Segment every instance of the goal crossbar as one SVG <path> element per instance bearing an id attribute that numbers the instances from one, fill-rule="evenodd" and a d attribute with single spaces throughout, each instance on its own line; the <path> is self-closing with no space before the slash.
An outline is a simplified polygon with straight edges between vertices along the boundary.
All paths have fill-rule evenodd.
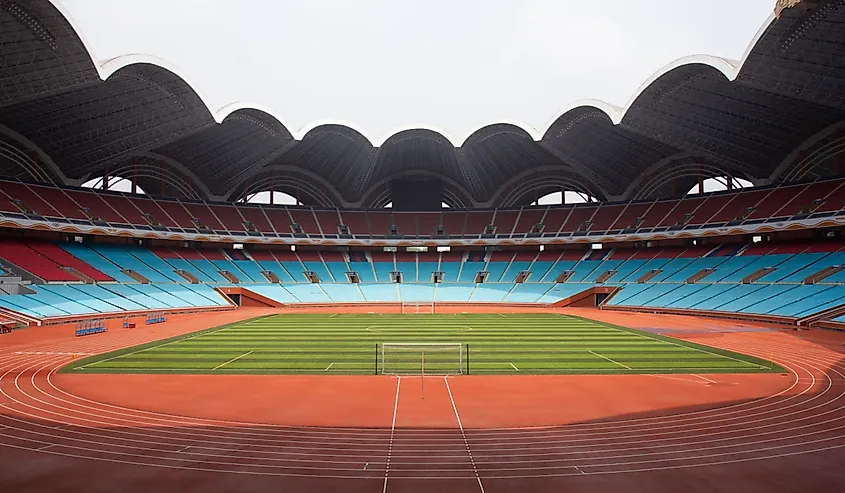
<path id="1" fill-rule="evenodd" d="M 401 314 L 435 314 L 435 302 L 401 302 Z"/>
<path id="2" fill-rule="evenodd" d="M 463 373 L 464 353 L 463 343 L 382 343 L 381 348 L 381 373 L 397 375 L 436 375 L 459 374 Z"/>

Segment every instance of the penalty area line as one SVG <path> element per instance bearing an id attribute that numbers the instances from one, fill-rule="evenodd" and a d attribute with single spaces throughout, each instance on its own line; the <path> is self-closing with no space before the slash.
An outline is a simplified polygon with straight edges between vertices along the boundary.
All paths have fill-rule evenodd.
<path id="1" fill-rule="evenodd" d="M 626 365 L 616 361 L 608 357 L 602 355 L 591 350 L 588 351 L 592 354 L 608 361 L 629 370 L 632 370 L 632 368 Z"/>
<path id="2" fill-rule="evenodd" d="M 232 359 L 213 368 L 212 371 L 214 371 L 235 361 L 236 361 L 253 353 L 255 351 L 250 351 L 248 352 L 243 354 Z"/>

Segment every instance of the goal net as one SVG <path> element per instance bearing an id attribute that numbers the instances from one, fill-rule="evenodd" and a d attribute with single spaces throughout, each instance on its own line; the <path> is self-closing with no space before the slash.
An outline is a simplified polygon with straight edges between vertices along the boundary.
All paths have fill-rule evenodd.
<path id="1" fill-rule="evenodd" d="M 434 303 L 428 302 L 402 302 L 401 305 L 402 310 L 402 314 L 435 314 L 435 307 Z"/>
<path id="2" fill-rule="evenodd" d="M 459 343 L 383 343 L 381 347 L 381 373 L 396 375 L 436 375 L 459 374 L 463 373 L 463 345 Z"/>

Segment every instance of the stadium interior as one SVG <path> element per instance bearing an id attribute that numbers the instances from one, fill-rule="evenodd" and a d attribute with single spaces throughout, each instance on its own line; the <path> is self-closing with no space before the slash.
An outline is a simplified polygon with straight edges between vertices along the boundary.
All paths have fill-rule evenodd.
<path id="1" fill-rule="evenodd" d="M 285 127 L 277 115 L 255 104 L 210 108 L 201 90 L 165 61 L 139 54 L 98 61 L 62 3 L 50 0 L 0 1 L 0 345 L 18 334 L 72 327 L 80 340 L 97 340 L 107 329 L 159 324 L 165 329 L 110 345 L 55 350 L 63 366 L 78 358 L 167 339 L 261 316 L 295 332 L 304 313 L 333 313 L 317 320 L 319 328 L 342 322 L 372 337 L 372 319 L 334 319 L 334 314 L 556 313 L 595 319 L 595 337 L 633 337 L 610 328 L 627 316 L 644 326 L 657 314 L 699 325 L 726 324 L 735 332 L 815 328 L 845 330 L 845 0 L 781 1 L 740 60 L 694 55 L 668 64 L 647 80 L 624 108 L 592 99 L 565 107 L 541 130 L 503 122 L 482 126 L 462 140 L 433 128 L 409 128 L 377 140 L 345 122 L 325 123 L 299 131 Z M 669 342 L 657 351 L 685 350 L 695 358 L 781 375 L 799 374 L 777 358 L 787 343 L 758 350 L 751 336 L 735 344 L 725 338 L 717 354 L 693 344 Z M 252 346 L 207 364 L 209 373 L 249 369 Z M 351 362 L 379 374 L 384 347 L 368 339 Z M 639 375 L 636 365 L 589 350 L 593 373 L 609 369 Z M 483 361 L 457 334 L 474 323 L 455 319 L 440 342 Z M 457 418 L 459 447 L 471 448 L 445 376 L 448 420 Z M 743 406 L 730 384 L 698 376 L 711 383 L 722 404 Z M 398 383 L 390 420 L 371 427 L 388 429 L 392 448 L 400 399 Z M 344 370 L 338 356 L 323 360 L 308 353 L 320 373 Z M 841 339 L 829 344 L 812 340 L 835 354 L 830 367 L 841 364 Z M 653 419 L 643 407 L 618 413 L 633 421 Z M 813 391 L 821 380 L 810 366 L 800 379 Z M 528 374 L 515 358 L 499 361 L 507 372 Z M 409 478 L 435 471 L 407 464 Z M 178 350 L 176 344 L 158 355 L 163 366 Z M 259 322 L 245 322 L 244 331 L 271 331 Z M 487 320 L 493 338 L 510 336 Z M 478 484 L 487 479 L 469 454 Z M 554 371 L 527 357 L 538 373 Z M 692 399 L 676 407 L 699 412 Z M 490 426 L 523 426 L 503 418 Z M 112 189 L 116 179 L 128 185 L 121 191 Z M 730 351 L 754 354 L 748 362 Z M 545 344 L 542 326 L 536 344 Z"/>
<path id="2" fill-rule="evenodd" d="M 828 55 L 844 44 L 841 1 L 788 7 L 761 29 L 742 61 L 693 56 L 665 66 L 621 111 L 598 101 L 579 103 L 560 114 L 540 136 L 504 122 L 485 126 L 462 141 L 430 129 L 408 129 L 377 142 L 342 124 L 320 125 L 296 137 L 270 113 L 251 107 L 211 110 L 199 92 L 163 62 L 136 56 L 96 63 L 61 5 L 45 0 L 2 5 L 4 88 L 0 101 L 0 221 L 4 238 L 0 251 L 4 271 L 0 300 L 6 319 L 22 323 L 52 323 L 82 317 L 166 309 L 228 308 L 243 301 L 281 307 L 296 304 L 433 302 L 562 305 L 587 303 L 606 309 L 650 309 L 793 323 L 836 324 L 845 311 L 842 224 L 845 213 L 845 114 L 842 70 Z M 295 197 L 294 205 L 256 204 L 248 200 L 261 191 Z M 556 192 L 581 196 L 581 204 L 539 205 L 542 197 Z M 131 184 L 128 193 L 108 190 L 115 176 Z M 721 178 L 727 190 L 706 193 L 704 183 Z M 244 295 L 227 296 L 226 286 Z"/>

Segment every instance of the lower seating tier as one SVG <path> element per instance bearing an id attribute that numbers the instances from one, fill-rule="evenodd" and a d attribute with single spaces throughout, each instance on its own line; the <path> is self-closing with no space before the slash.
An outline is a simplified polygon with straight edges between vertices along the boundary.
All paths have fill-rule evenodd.
<path id="1" fill-rule="evenodd" d="M 607 302 L 608 306 L 703 310 L 801 318 L 845 304 L 845 284 L 764 284 L 709 283 L 689 284 L 667 283 L 628 283 L 618 285 L 619 289 Z M 392 303 L 406 302 L 535 303 L 550 304 L 575 296 L 597 285 L 592 283 L 364 283 L 253 283 L 241 287 L 284 304 L 313 303 L 362 303 L 369 302 Z M 107 283 L 103 284 L 50 284 L 29 286 L 35 294 L 0 295 L 0 307 L 34 317 L 43 318 L 148 310 L 160 310 L 199 307 L 227 306 L 231 303 L 211 285 L 167 283 L 156 284 Z"/>
<path id="2" fill-rule="evenodd" d="M 131 311 L 178 309 L 198 307 L 230 306 L 229 302 L 210 286 L 174 284 L 163 285 L 110 283 L 101 285 L 81 284 L 63 284 L 30 286 L 36 293 L 0 296 L 0 307 L 37 318 L 45 318 Z"/>

